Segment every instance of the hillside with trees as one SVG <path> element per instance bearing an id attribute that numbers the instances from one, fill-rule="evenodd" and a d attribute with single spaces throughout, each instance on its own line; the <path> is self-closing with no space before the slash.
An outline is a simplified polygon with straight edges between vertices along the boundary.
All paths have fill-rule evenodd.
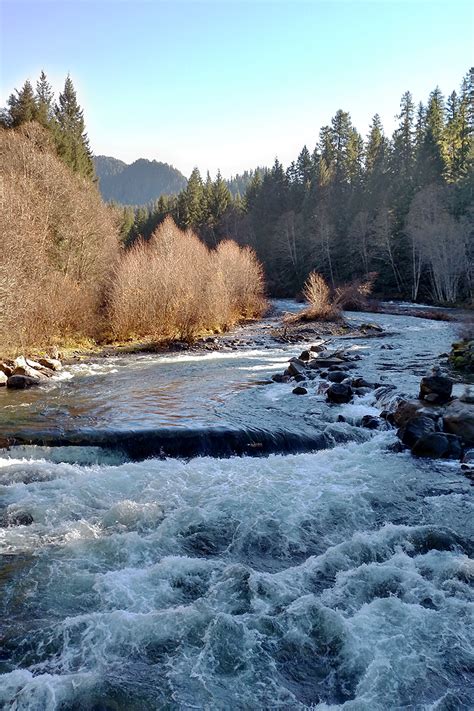
<path id="1" fill-rule="evenodd" d="M 2 257 L 0 265 L 0 348 L 2 355 L 46 347 L 112 342 L 118 339 L 152 338 L 157 342 L 179 339 L 192 340 L 206 332 L 226 329 L 237 321 L 259 315 L 264 307 L 262 269 L 253 251 L 228 240 L 211 249 L 192 231 L 179 229 L 170 216 L 164 219 L 147 241 L 135 238 L 128 248 L 122 241 L 132 225 L 124 219 L 128 212 L 102 200 L 98 189 L 82 111 L 69 75 L 57 104 L 43 73 L 34 92 L 29 82 L 9 97 L 7 108 L 3 110 L 0 131 L 0 170 L 2 178 L 0 229 L 2 236 Z M 109 161 L 109 173 L 118 167 Z"/>
<path id="2" fill-rule="evenodd" d="M 254 248 L 264 265 L 270 290 L 273 295 L 293 295 L 298 293 L 312 269 L 322 273 L 332 285 L 378 273 L 375 289 L 379 296 L 447 303 L 472 302 L 474 282 L 474 72 L 472 68 L 462 81 L 459 89 L 445 98 L 437 87 L 424 102 L 417 105 L 408 90 L 401 98 L 396 128 L 391 136 L 386 136 L 379 114 L 373 117 L 368 135 L 364 138 L 355 127 L 348 112 L 339 110 L 328 125 L 321 128 L 318 141 L 312 150 L 305 146 L 286 170 L 277 159 L 271 169 L 255 171 L 243 195 L 236 191 L 234 196 L 221 175 L 203 180 L 198 170 L 193 170 L 186 188 L 176 197 L 160 199 L 153 207 L 129 215 L 130 227 L 127 239 L 132 242 L 139 235 L 147 237 L 169 213 L 182 228 L 194 227 L 208 244 L 216 244 L 227 235 Z"/>
<path id="3" fill-rule="evenodd" d="M 162 162 L 139 159 L 129 165 L 114 158 L 103 156 L 95 156 L 94 161 L 95 169 L 99 182 L 99 187 L 104 200 L 119 203 L 123 205 L 144 205 L 156 200 L 162 195 L 170 195 L 177 194 L 185 188 L 187 183 L 186 178 L 174 167 Z"/>

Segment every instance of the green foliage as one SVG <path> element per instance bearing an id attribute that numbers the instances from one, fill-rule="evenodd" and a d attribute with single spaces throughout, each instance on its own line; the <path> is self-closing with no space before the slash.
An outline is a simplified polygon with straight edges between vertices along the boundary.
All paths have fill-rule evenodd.
<path id="1" fill-rule="evenodd" d="M 91 152 L 85 128 L 83 112 L 77 101 L 76 93 L 70 75 L 66 78 L 63 92 L 59 96 L 58 104 L 54 105 L 54 96 L 44 71 L 42 71 L 36 85 L 35 93 L 30 81 L 26 81 L 21 89 L 10 95 L 5 108 L 0 113 L 0 123 L 7 128 L 17 128 L 32 121 L 37 122 L 50 132 L 58 155 L 73 171 L 84 177 L 93 179 L 95 175 Z"/>

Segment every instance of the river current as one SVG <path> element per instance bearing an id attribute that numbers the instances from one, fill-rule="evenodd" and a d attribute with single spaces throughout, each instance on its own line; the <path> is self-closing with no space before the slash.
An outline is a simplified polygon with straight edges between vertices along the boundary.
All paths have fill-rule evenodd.
<path id="1" fill-rule="evenodd" d="M 0 708 L 18 711 L 144 711 L 162 709 L 305 709 L 367 711 L 451 711 L 474 708 L 474 509 L 471 483 L 455 462 L 420 460 L 394 449 L 395 431 L 368 431 L 357 426 L 362 415 L 380 412 L 372 393 L 343 406 L 328 406 L 314 381 L 306 397 L 291 395 L 292 385 L 268 382 L 304 345 L 280 345 L 264 334 L 271 321 L 259 331 L 246 326 L 236 333 L 243 341 L 238 350 L 160 355 L 123 356 L 75 365 L 46 386 L 33 391 L 0 394 L 0 431 L 45 435 L 43 445 L 14 447 L 0 455 L 1 555 Z M 379 322 L 388 333 L 380 339 L 332 339 L 360 356 L 357 373 L 368 379 L 395 385 L 397 393 L 416 394 L 419 380 L 456 336 L 454 324 L 404 316 L 349 314 L 350 320 Z M 83 441 L 92 432 L 114 432 L 114 442 L 130 430 L 152 437 L 163 428 L 179 440 L 180 433 L 213 429 L 324 434 L 325 447 L 301 453 L 253 457 L 131 458 L 123 449 Z M 6 525 L 25 512 L 33 518 L 31 525 Z M 82 439 L 74 447 L 71 439 L 79 432 Z"/>

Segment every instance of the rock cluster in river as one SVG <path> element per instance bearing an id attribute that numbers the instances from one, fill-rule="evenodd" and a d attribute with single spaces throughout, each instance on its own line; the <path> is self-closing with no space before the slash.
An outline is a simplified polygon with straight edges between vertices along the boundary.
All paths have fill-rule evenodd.
<path id="1" fill-rule="evenodd" d="M 56 358 L 42 357 L 35 360 L 20 356 L 13 360 L 6 360 L 0 361 L 0 386 L 5 386 L 12 389 L 23 389 L 38 385 L 48 380 L 55 372 L 62 369 L 62 363 Z"/>
<path id="2" fill-rule="evenodd" d="M 469 373 L 474 373 L 474 339 L 464 339 L 464 340 L 454 343 L 449 357 L 449 362 L 455 369 Z"/>
<path id="3" fill-rule="evenodd" d="M 298 384 L 292 391 L 294 395 L 303 395 L 308 394 L 308 382 L 317 379 L 319 380 L 318 393 L 325 393 L 327 402 L 333 404 L 344 404 L 352 401 L 354 395 L 363 395 L 378 386 L 374 383 L 370 383 L 361 377 L 352 377 L 349 371 L 357 367 L 355 361 L 361 360 L 359 355 L 351 355 L 342 350 L 328 350 L 324 343 L 319 343 L 304 351 L 299 356 L 290 359 L 287 369 L 281 374 L 276 374 L 272 376 L 273 381 L 283 383 L 294 381 Z"/>
<path id="4" fill-rule="evenodd" d="M 474 397 L 468 389 L 459 399 L 451 396 L 453 383 L 451 379 L 440 374 L 435 368 L 433 375 L 422 378 L 418 400 L 402 400 L 390 417 L 394 425 L 398 427 L 397 434 L 402 443 L 408 447 L 414 455 L 424 457 L 460 459 L 467 455 L 466 463 L 472 462 L 468 449 L 474 446 Z"/>
<path id="5" fill-rule="evenodd" d="M 467 390 L 459 399 L 452 396 L 453 381 L 442 374 L 437 366 L 430 374 L 421 379 L 418 399 L 410 401 L 399 396 L 395 411 L 382 411 L 381 418 L 366 414 L 358 424 L 367 429 L 378 429 L 384 423 L 396 427 L 399 439 L 415 456 L 461 460 L 463 469 L 467 471 L 474 471 L 474 395 Z M 361 396 L 373 391 L 378 401 L 383 399 L 389 393 L 393 393 L 395 386 L 387 384 L 373 383 L 351 373 L 360 357 L 341 350 L 328 350 L 322 342 L 302 352 L 298 358 L 291 358 L 285 372 L 271 377 L 276 382 L 285 383 L 296 382 L 292 392 L 296 395 L 308 395 L 311 380 L 318 380 L 317 392 L 325 394 L 328 403 L 338 405 L 351 402 L 355 396 Z M 338 422 L 345 422 L 344 416 L 338 416 Z"/>

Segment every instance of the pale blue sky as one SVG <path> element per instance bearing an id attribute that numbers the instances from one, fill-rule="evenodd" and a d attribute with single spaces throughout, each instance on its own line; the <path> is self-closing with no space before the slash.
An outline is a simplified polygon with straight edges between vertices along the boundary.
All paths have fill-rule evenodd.
<path id="1" fill-rule="evenodd" d="M 117 0 L 1 0 L 1 102 L 28 77 L 34 82 L 43 67 L 57 91 L 70 71 L 84 111 L 93 152 L 114 156 L 130 162 L 139 157 L 167 161 L 188 175 L 194 165 L 214 173 L 219 166 L 225 177 L 258 165 L 270 165 L 277 155 L 286 166 L 306 143 L 310 149 L 314 148 L 320 126 L 328 123 L 339 107 L 350 111 L 355 125 L 365 134 L 373 114 L 378 111 L 388 132 L 392 132 L 401 94 L 409 88 L 416 101 L 424 100 L 437 83 L 446 94 L 457 88 L 473 61 L 474 3 L 461 0 L 375 0 L 289 1 L 253 0 L 209 2 L 202 0 L 147 1 Z"/>

